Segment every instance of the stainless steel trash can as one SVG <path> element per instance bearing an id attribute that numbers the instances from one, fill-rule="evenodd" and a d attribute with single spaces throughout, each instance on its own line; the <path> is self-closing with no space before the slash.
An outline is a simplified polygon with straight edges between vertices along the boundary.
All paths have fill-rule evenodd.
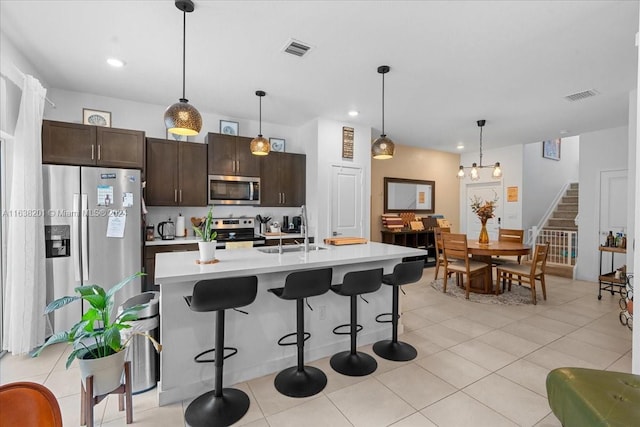
<path id="1" fill-rule="evenodd" d="M 135 335 L 131 340 L 126 351 L 126 360 L 131 361 L 132 387 L 132 394 L 142 393 L 155 387 L 159 378 L 159 356 L 150 340 L 143 336 Z M 124 336 L 132 332 L 143 332 L 147 333 L 155 339 L 159 341 L 159 292 L 154 292 L 150 291 L 135 296 L 125 301 L 119 308 L 118 312 L 137 305 L 147 305 L 145 308 L 137 312 L 138 320 L 129 322 L 132 328 L 121 331 Z"/>

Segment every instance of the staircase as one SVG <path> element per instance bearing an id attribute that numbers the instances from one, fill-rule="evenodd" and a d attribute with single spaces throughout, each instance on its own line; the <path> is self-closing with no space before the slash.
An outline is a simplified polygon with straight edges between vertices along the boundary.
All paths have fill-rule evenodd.
<path id="1" fill-rule="evenodd" d="M 550 242 L 550 249 L 547 260 L 546 273 L 556 276 L 573 278 L 573 271 L 577 254 L 577 234 L 578 228 L 575 220 L 578 214 L 579 187 L 579 183 L 571 183 L 566 192 L 557 205 L 555 210 L 545 224 L 539 234 L 537 239 L 537 243 Z"/>

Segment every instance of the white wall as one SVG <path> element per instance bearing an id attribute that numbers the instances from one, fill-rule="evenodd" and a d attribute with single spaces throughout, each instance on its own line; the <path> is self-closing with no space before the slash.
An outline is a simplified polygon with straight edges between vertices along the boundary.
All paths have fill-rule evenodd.
<path id="1" fill-rule="evenodd" d="M 601 171 L 627 169 L 628 165 L 627 157 L 628 153 L 628 127 L 620 127 L 582 134 L 580 138 L 580 161 L 579 178 L 580 186 L 579 201 L 578 254 L 575 272 L 576 279 L 593 282 L 597 280 L 599 272 L 599 254 L 598 247 L 601 243 L 599 233 L 599 211 L 600 175 Z"/>
<path id="2" fill-rule="evenodd" d="M 518 229 L 522 228 L 523 166 L 523 145 L 518 145 L 511 146 L 488 150 L 483 150 L 483 165 L 492 165 L 500 161 L 503 176 L 501 180 L 502 188 L 498 203 L 498 210 L 500 217 L 500 224 L 502 228 L 509 228 Z M 466 199 L 466 185 L 473 183 L 496 182 L 492 177 L 493 168 L 480 169 L 480 180 L 472 181 L 467 177 L 460 182 L 460 233 L 467 233 L 466 224 L 467 212 L 470 208 L 470 201 Z M 479 163 L 479 151 L 461 154 L 461 163 L 466 166 L 470 166 L 474 162 Z M 518 202 L 507 202 L 507 187 L 518 187 Z M 454 174 L 458 171 L 452 171 Z"/>
<path id="3" fill-rule="evenodd" d="M 523 195 L 523 227 L 527 229 L 537 225 L 551 206 L 554 199 L 567 182 L 578 182 L 579 172 L 579 136 L 575 136 L 561 139 L 561 159 L 558 161 L 542 158 L 542 141 L 524 145 L 524 169 L 523 184 L 526 190 Z"/>

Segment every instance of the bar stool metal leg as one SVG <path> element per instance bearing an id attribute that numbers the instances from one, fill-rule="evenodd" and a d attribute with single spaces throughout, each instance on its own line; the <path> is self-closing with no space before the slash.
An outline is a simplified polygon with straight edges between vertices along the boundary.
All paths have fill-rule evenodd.
<path id="1" fill-rule="evenodd" d="M 417 357 L 417 350 L 409 344 L 398 341 L 398 330 L 397 332 L 399 313 L 399 286 L 393 286 L 392 297 L 392 317 L 391 321 L 392 325 L 392 340 L 384 340 L 376 342 L 373 346 L 373 351 L 379 356 L 385 359 L 395 361 L 407 361 L 412 360 Z"/>
<path id="2" fill-rule="evenodd" d="M 308 397 L 316 394 L 323 390 L 327 383 L 327 377 L 321 370 L 310 366 L 304 366 L 304 303 L 302 298 L 296 299 L 297 339 L 297 366 L 288 368 L 281 371 L 276 377 L 274 381 L 275 388 L 281 393 L 290 397 Z"/>
<path id="3" fill-rule="evenodd" d="M 335 354 L 330 360 L 331 367 L 336 371 L 342 374 L 350 376 L 363 376 L 373 373 L 377 368 L 377 362 L 373 357 L 365 353 L 356 351 L 357 326 L 357 295 L 352 295 L 350 298 L 351 311 L 350 318 L 350 330 L 351 346 L 350 351 L 345 351 Z"/>
<path id="4" fill-rule="evenodd" d="M 241 390 L 230 388 L 223 388 L 224 336 L 225 310 L 217 310 L 216 315 L 215 358 L 215 388 L 192 401 L 185 413 L 185 418 L 188 424 L 193 427 L 205 426 L 218 427 L 228 426 L 240 420 L 247 412 L 250 404 L 249 397 Z"/>

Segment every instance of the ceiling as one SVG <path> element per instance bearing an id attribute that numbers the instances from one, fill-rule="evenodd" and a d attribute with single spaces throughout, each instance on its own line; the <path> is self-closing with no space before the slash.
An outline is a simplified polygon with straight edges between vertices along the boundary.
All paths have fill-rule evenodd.
<path id="1" fill-rule="evenodd" d="M 466 144 L 466 151 L 477 151 L 479 132 L 475 120 L 487 119 L 483 137 L 484 148 L 522 144 L 624 125 L 628 122 L 628 93 L 636 87 L 638 12 L 638 1 L 216 1 L 194 0 L 196 11 L 187 15 L 186 96 L 199 110 L 237 118 L 258 119 L 258 88 L 267 92 L 262 105 L 263 121 L 296 127 L 316 117 L 320 117 L 370 126 L 379 134 L 381 126 L 381 77 L 376 70 L 379 65 L 392 66 L 385 78 L 385 132 L 397 143 L 454 152 L 459 142 Z M 1 0 L 0 5 L 0 29 L 33 64 L 49 87 L 90 93 L 168 106 L 181 97 L 182 61 L 182 16 L 171 0 L 153 1 L 43 1 Z M 312 45 L 312 50 L 302 59 L 281 52 L 290 37 Z M 564 96 L 592 89 L 599 95 L 576 102 L 568 102 Z M 104 62 L 111 55 L 127 61 L 123 69 L 113 69 Z M 355 119 L 346 115 L 353 108 L 361 113 Z"/>

